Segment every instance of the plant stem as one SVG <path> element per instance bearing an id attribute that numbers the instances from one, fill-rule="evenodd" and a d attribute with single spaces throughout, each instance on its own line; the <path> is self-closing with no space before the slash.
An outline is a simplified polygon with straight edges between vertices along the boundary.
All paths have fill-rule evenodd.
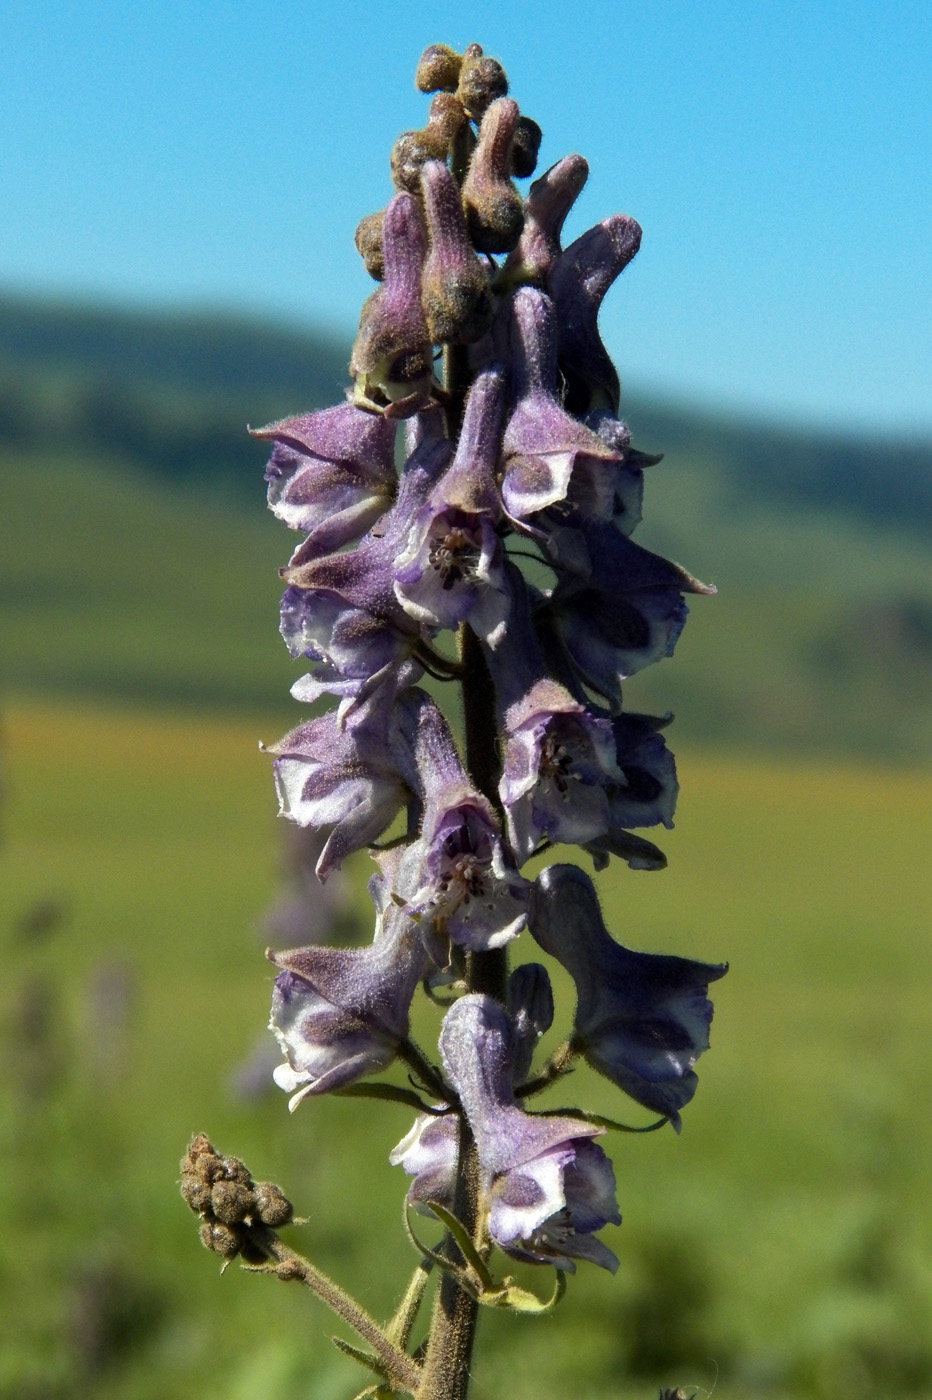
<path id="1" fill-rule="evenodd" d="M 252 1234 L 258 1244 L 276 1261 L 277 1267 L 274 1271 L 279 1278 L 298 1280 L 310 1289 L 370 1345 L 394 1385 L 413 1394 L 420 1394 L 421 1369 L 411 1357 L 388 1340 L 379 1324 L 347 1293 L 306 1259 L 283 1243 L 273 1231 L 252 1227 Z"/>
<path id="2" fill-rule="evenodd" d="M 444 1274 L 438 1287 L 421 1382 L 415 1400 L 466 1400 L 479 1305 L 448 1272 Z M 460 631 L 461 682 L 465 730 L 466 765 L 473 782 L 501 815 L 498 793 L 499 766 L 494 689 L 479 641 L 467 624 Z M 480 1178 L 478 1156 L 467 1120 L 460 1116 L 457 1183 L 453 1210 L 479 1248 L 484 1246 L 480 1221 Z M 459 435 L 469 383 L 468 357 L 462 347 L 449 346 L 444 349 L 444 385 L 447 395 L 446 412 L 448 432 L 452 439 Z M 503 949 L 469 953 L 467 961 L 467 984 L 469 991 L 485 993 L 504 1003 L 507 978 L 507 955 Z M 459 1258 L 459 1250 L 449 1235 L 444 1245 L 452 1258 Z"/>

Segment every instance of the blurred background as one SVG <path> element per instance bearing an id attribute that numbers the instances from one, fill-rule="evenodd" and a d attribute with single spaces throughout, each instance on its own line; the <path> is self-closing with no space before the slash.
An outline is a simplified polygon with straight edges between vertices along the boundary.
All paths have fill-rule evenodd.
<path id="1" fill-rule="evenodd" d="M 267 758 L 257 751 L 302 717 L 287 689 L 300 672 L 277 638 L 278 575 L 294 541 L 264 510 L 263 452 L 244 427 L 340 400 L 359 304 L 371 287 L 352 244 L 357 219 L 386 202 L 390 141 L 427 117 L 411 76 L 424 45 L 478 41 L 505 63 L 519 105 L 545 129 L 539 169 L 578 149 L 592 168 L 566 235 L 622 209 L 644 225 L 643 248 L 608 297 L 602 319 L 636 445 L 667 456 L 648 476 L 640 543 L 678 559 L 720 593 L 697 601 L 674 658 L 630 684 L 631 707 L 672 710 L 682 796 L 663 874 L 609 870 L 599 881 L 610 926 L 628 945 L 732 962 L 683 1132 L 612 1141 L 624 1225 L 609 1241 L 623 1260 L 617 1278 L 580 1276 L 553 1318 L 484 1317 L 474 1395 L 653 1398 L 661 1385 L 767 1400 L 932 1398 L 932 1223 L 929 1219 L 932 843 L 932 181 L 932 6 L 924 1 L 677 6 L 423 4 L 380 15 L 322 3 L 92 5 L 7 1 L 0 72 L 0 742 L 3 760 L 0 1020 L 2 1192 L 0 1396 L 18 1400 L 344 1397 L 366 1382 L 329 1344 L 329 1315 L 299 1290 L 215 1267 L 176 1191 L 177 1160 L 195 1130 L 280 1185 L 310 1221 L 293 1242 L 387 1316 L 413 1263 L 399 1223 L 405 1182 L 385 1158 L 410 1124 L 405 1108 L 321 1101 L 290 1117 L 269 1078 L 267 943 L 370 936 L 364 860 L 306 900 L 306 850 L 276 820 Z M 637 1122 L 596 1079 L 578 1073 L 572 1095 L 588 1107 Z"/>

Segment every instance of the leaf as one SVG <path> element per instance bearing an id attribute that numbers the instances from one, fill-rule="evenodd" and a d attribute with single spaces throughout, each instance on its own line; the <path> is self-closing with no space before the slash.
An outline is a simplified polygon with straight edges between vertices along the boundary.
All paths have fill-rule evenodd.
<path id="1" fill-rule="evenodd" d="M 484 1289 L 495 1288 L 494 1280 L 462 1222 L 437 1202 L 428 1202 L 429 1208 L 447 1229 L 453 1237 L 467 1262 L 471 1265 L 482 1284 Z"/>
<path id="2" fill-rule="evenodd" d="M 531 1116 L 558 1116 L 574 1118 L 609 1130 L 632 1134 L 641 1134 L 655 1131 L 667 1125 L 671 1120 L 665 1116 L 648 1125 L 637 1127 L 623 1124 L 604 1116 L 573 1107 L 542 1110 L 525 1110 Z"/>
<path id="3" fill-rule="evenodd" d="M 566 1290 L 566 1275 L 564 1271 L 557 1268 L 554 1292 L 549 1300 L 544 1301 L 528 1290 L 519 1287 L 506 1278 L 504 1285 L 493 1294 L 480 1295 L 478 1302 L 491 1306 L 503 1308 L 527 1314 L 541 1314 L 551 1311 L 562 1299 Z"/>
<path id="4" fill-rule="evenodd" d="M 388 1373 L 385 1367 L 378 1357 L 363 1351 L 352 1344 L 335 1335 L 330 1339 L 340 1351 L 349 1356 L 363 1366 L 383 1379 L 389 1379 Z"/>
<path id="5" fill-rule="evenodd" d="M 418 1112 L 436 1114 L 437 1112 L 416 1093 L 400 1086 L 363 1081 L 347 1085 L 332 1092 L 338 1095 L 349 1097 L 363 1097 L 402 1103 L 417 1110 Z"/>

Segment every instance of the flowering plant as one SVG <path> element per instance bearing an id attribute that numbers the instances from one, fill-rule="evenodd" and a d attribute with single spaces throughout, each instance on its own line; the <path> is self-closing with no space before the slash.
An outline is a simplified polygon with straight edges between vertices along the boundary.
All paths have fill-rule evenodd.
<path id="1" fill-rule="evenodd" d="M 270 1023 L 284 1056 L 274 1079 L 296 1105 L 325 1092 L 364 1094 L 410 1103 L 419 1116 L 390 1158 L 410 1175 L 407 1204 L 443 1225 L 443 1241 L 427 1247 L 408 1225 L 418 1264 L 396 1316 L 383 1328 L 276 1234 L 292 1217 L 287 1200 L 198 1135 L 182 1162 L 183 1194 L 201 1218 L 201 1240 L 225 1258 L 306 1283 L 356 1330 L 366 1349 L 337 1342 L 375 1375 L 368 1394 L 412 1393 L 420 1400 L 463 1400 L 480 1306 L 536 1311 L 554 1304 L 579 1260 L 615 1271 L 619 1261 L 599 1232 L 620 1222 L 612 1164 L 596 1139 L 621 1125 L 579 1110 L 535 1111 L 527 1103 L 568 1071 L 577 1055 L 678 1132 L 713 1015 L 706 991 L 727 967 L 626 949 L 607 932 L 592 879 L 574 864 L 528 865 L 557 844 L 581 846 L 599 871 L 615 856 L 635 870 L 659 870 L 666 858 L 639 830 L 672 823 L 678 783 L 662 720 L 623 709 L 622 684 L 629 675 L 671 653 L 686 618 L 685 594 L 712 592 L 681 568 L 635 544 L 644 469 L 658 460 L 635 449 L 619 412 L 619 379 L 599 336 L 597 316 L 604 293 L 637 251 L 642 231 L 631 217 L 611 216 L 563 249 L 561 227 L 588 174 L 580 155 L 557 161 L 521 196 L 514 181 L 533 174 L 542 132 L 509 95 L 503 67 L 473 43 L 461 54 L 435 44 L 421 55 L 415 83 L 432 97 L 426 126 L 397 137 L 389 161 L 395 190 L 385 209 L 362 220 L 355 241 L 377 286 L 364 305 L 350 363 L 352 387 L 344 405 L 275 422 L 255 434 L 273 444 L 266 476 L 270 509 L 303 537 L 282 574 L 281 636 L 310 669 L 291 692 L 302 703 L 333 696 L 334 708 L 300 724 L 270 749 L 282 813 L 322 836 L 316 874 L 322 882 L 352 851 L 371 850 L 375 937 L 367 948 L 306 947 L 268 954 L 277 969 Z M 534 1053 L 556 1014 L 548 972 L 538 961 L 509 966 L 509 954 L 522 932 L 571 973 L 578 994 L 571 1032 L 536 1070 Z M 410 1007 L 419 988 L 444 1007 L 437 1060 L 410 1039 Z M 549 1303 L 496 1270 L 496 1254 L 557 1271 Z M 463 745 L 422 680 L 462 692 Z M 412 1348 L 414 1322 L 431 1273 L 439 1275 L 429 1335 Z M 370 1080 L 399 1059 L 410 1069 L 409 1087 Z"/>

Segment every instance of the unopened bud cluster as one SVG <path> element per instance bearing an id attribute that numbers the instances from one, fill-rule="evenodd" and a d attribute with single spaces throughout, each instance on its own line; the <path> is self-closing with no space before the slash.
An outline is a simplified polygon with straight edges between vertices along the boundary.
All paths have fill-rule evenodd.
<path id="1" fill-rule="evenodd" d="M 293 1217 L 293 1208 L 278 1186 L 270 1182 L 255 1182 L 243 1162 L 236 1157 L 218 1154 L 204 1133 L 193 1136 L 181 1164 L 181 1194 L 191 1210 L 200 1217 L 200 1238 L 205 1247 L 228 1261 L 240 1255 L 248 1262 L 257 1263 L 266 1260 L 267 1252 L 261 1245 L 261 1229 L 276 1229 L 289 1223 Z"/>
<path id="2" fill-rule="evenodd" d="M 433 94 L 425 126 L 401 133 L 391 147 L 389 166 L 396 195 L 385 209 L 365 217 L 356 230 L 356 245 L 371 276 L 383 284 L 365 304 L 350 366 L 354 379 L 353 401 L 362 407 L 382 409 L 391 416 L 408 416 L 437 397 L 439 387 L 433 375 L 433 346 L 474 344 L 488 332 L 494 319 L 497 268 L 491 256 L 514 252 L 525 227 L 525 203 L 513 179 L 529 177 L 535 170 L 542 133 L 537 123 L 523 114 L 508 93 L 506 71 L 477 44 L 470 44 L 461 55 L 445 45 L 429 45 L 417 66 L 416 83 L 420 90 Z"/>

